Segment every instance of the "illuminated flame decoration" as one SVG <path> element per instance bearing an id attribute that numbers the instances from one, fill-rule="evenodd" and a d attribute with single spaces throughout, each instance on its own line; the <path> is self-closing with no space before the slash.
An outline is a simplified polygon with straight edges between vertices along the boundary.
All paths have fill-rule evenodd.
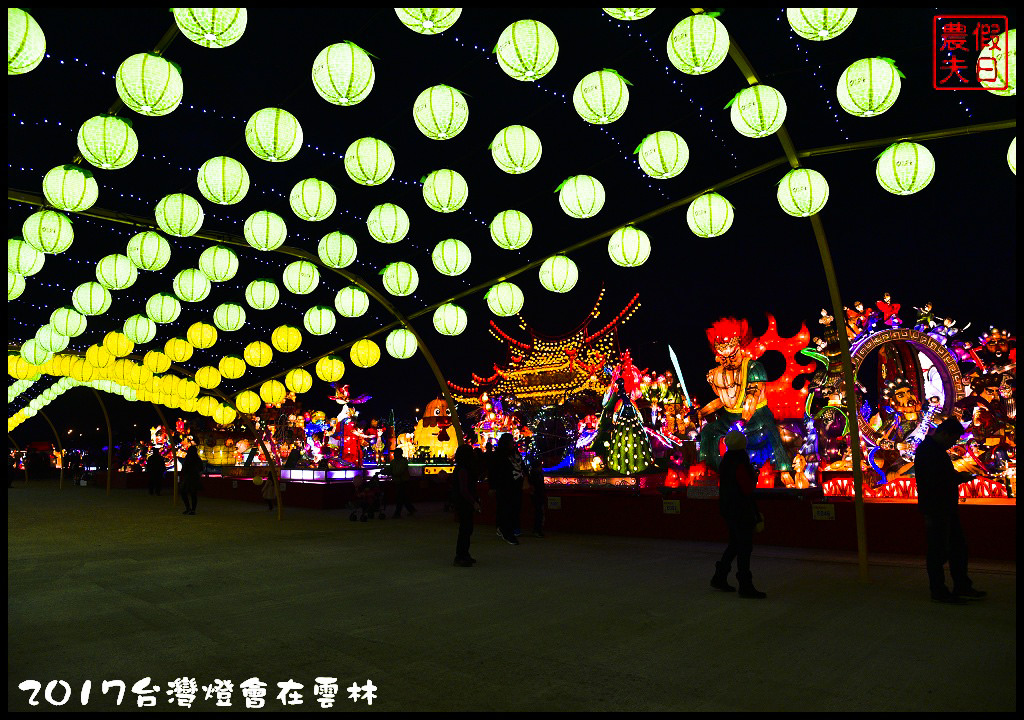
<path id="1" fill-rule="evenodd" d="M 786 369 L 782 376 L 766 384 L 765 391 L 768 404 L 777 420 L 803 418 L 809 382 L 805 379 L 801 388 L 794 387 L 794 381 L 801 375 L 813 373 L 816 367 L 814 363 L 803 365 L 797 361 L 796 355 L 809 345 L 810 335 L 806 324 L 802 324 L 797 334 L 788 338 L 779 337 L 775 316 L 766 313 L 769 323 L 768 328 L 765 333 L 751 341 L 744 349 L 749 352 L 752 359 L 759 359 L 765 352 L 772 350 L 780 352 L 786 360 Z"/>

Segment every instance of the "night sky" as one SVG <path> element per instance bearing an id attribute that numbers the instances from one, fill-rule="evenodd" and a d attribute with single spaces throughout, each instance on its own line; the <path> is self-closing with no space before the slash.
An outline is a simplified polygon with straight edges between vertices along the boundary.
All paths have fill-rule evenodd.
<path id="1" fill-rule="evenodd" d="M 266 208 L 286 218 L 288 245 L 314 252 L 321 236 L 338 229 L 357 238 L 358 260 L 347 268 L 381 290 L 380 270 L 395 259 L 410 262 L 419 270 L 419 290 L 393 303 L 408 316 L 593 236 L 606 236 L 570 254 L 581 274 L 575 289 L 560 295 L 542 289 L 534 268 L 514 278 L 526 296 L 521 318 L 546 335 L 573 329 L 605 288 L 599 327 L 639 291 L 641 307 L 619 335 L 640 366 L 661 372 L 670 368 L 666 344 L 676 348 L 690 391 L 709 398 L 703 377 L 713 361 L 703 330 L 720 315 L 746 316 L 757 334 L 766 329 L 765 312 L 778 316 L 781 335 L 793 335 L 805 321 L 816 335 L 819 311 L 830 304 L 810 220 L 788 217 L 776 203 L 776 184 L 789 168 L 788 163 L 719 190 L 735 207 L 735 222 L 724 236 L 708 240 L 693 236 L 686 224 L 684 205 L 638 225 L 652 240 L 651 258 L 640 268 L 620 268 L 609 260 L 606 235 L 632 220 L 784 155 L 777 138 L 745 139 L 732 126 L 725 104 L 748 83 L 730 59 L 706 76 L 686 76 L 668 63 L 665 40 L 689 10 L 661 8 L 638 22 L 619 22 L 598 9 L 467 9 L 452 28 L 436 36 L 421 36 L 401 25 L 393 9 L 251 9 L 243 38 L 227 49 L 203 49 L 179 34 L 163 55 L 183 67 L 184 102 L 171 114 L 150 119 L 123 108 L 139 138 L 140 154 L 125 170 L 94 170 L 101 191 L 95 207 L 151 218 L 160 197 L 182 191 L 199 199 L 206 213 L 202 230 L 238 235 L 247 215 Z M 844 304 L 873 304 L 888 290 L 911 322 L 914 307 L 932 301 L 937 315 L 971 323 L 970 335 L 994 325 L 1016 330 L 1016 178 L 1005 162 L 1012 128 L 924 142 L 936 158 L 936 177 L 926 189 L 908 198 L 891 195 L 875 181 L 875 158 L 887 144 L 803 160 L 829 180 L 830 199 L 820 215 L 832 251 Z M 932 86 L 932 17 L 945 9 L 861 9 L 848 31 L 828 43 L 810 42 L 792 34 L 782 9 L 724 10 L 720 18 L 763 82 L 778 89 L 789 103 L 786 127 L 798 151 L 1015 119 L 1016 100 L 982 91 L 938 92 Z M 8 79 L 8 187 L 39 194 L 44 173 L 75 158 L 77 129 L 87 118 L 106 112 L 117 99 L 113 75 L 127 56 L 152 50 L 174 21 L 167 9 L 30 9 L 46 34 L 48 56 L 35 71 Z M 13 350 L 33 334 L 108 253 L 121 253 L 138 228 L 74 215 L 75 243 L 28 279 L 25 294 L 8 306 L 8 341 Z M 345 350 L 346 380 L 355 394 L 372 394 L 363 416 L 409 416 L 438 392 L 421 354 L 400 362 L 385 354 L 372 370 L 353 367 Z M 486 332 L 492 316 L 480 291 L 458 301 L 470 316 L 467 330 L 456 338 L 438 335 L 428 313 L 413 321 L 449 379 L 463 385 L 504 360 L 502 346 Z M 313 60 L 325 46 L 351 40 L 374 56 L 375 86 L 367 99 L 354 107 L 333 106 L 316 94 L 310 75 Z M 841 110 L 835 96 L 838 77 L 855 59 L 891 57 L 906 77 L 894 108 L 875 118 L 856 118 Z M 302 313 L 313 304 L 329 305 L 346 280 L 322 269 L 320 286 L 308 297 L 287 293 L 273 311 L 247 310 L 248 323 L 184 365 L 191 372 L 270 334 L 280 324 L 302 325 Z M 506 25 L 528 17 L 550 26 L 559 41 L 559 57 L 551 73 L 536 83 L 517 82 L 500 70 L 492 50 Z M 113 306 L 68 347 L 82 351 L 143 307 L 154 292 L 171 292 L 171 280 L 213 242 L 194 238 L 171 238 L 170 265 L 115 294 Z M 258 276 L 280 281 L 288 256 L 238 249 L 242 270 L 200 304 L 184 304 L 180 318 L 141 350 L 156 348 L 198 320 L 210 322 L 217 303 L 243 301 L 244 286 Z M 305 336 L 300 349 L 221 387 L 234 394 L 393 321 L 380 304 L 359 319 L 341 319 L 328 337 Z M 305 144 L 294 160 L 272 164 L 256 158 L 243 141 L 246 120 L 264 106 L 285 108 L 301 122 Z M 610 125 L 588 125 L 572 108 L 572 91 L 584 74 L 611 67 L 631 83 L 626 114 Z M 462 91 L 469 103 L 469 125 L 454 139 L 435 142 L 413 124 L 412 104 L 422 89 L 443 83 Z M 216 155 L 230 155 L 247 167 L 252 185 L 244 201 L 227 207 L 206 202 L 195 185 L 198 166 Z M 689 144 L 690 164 L 674 179 L 655 181 L 640 171 L 633 151 L 647 134 L 661 130 L 677 131 Z M 388 142 L 397 158 L 393 177 L 378 187 L 360 187 L 345 174 L 342 158 L 350 142 L 369 135 Z M 544 145 L 539 167 L 518 177 L 495 166 L 487 147 L 500 129 L 517 123 L 534 129 Z M 570 175 L 591 174 L 604 184 L 608 201 L 595 217 L 579 221 L 562 212 L 554 189 Z M 338 193 L 337 211 L 317 224 L 297 219 L 287 203 L 291 186 L 309 176 L 328 181 Z M 420 178 L 439 168 L 456 169 L 469 183 L 465 208 L 449 214 L 434 213 L 422 200 Z M 388 201 L 402 206 L 412 218 L 409 236 L 399 244 L 383 245 L 370 238 L 364 220 L 372 207 Z M 490 240 L 488 225 L 496 213 L 514 207 L 534 222 L 533 239 L 520 251 L 503 251 Z M 448 237 L 462 239 L 474 253 L 468 271 L 459 277 L 442 277 L 431 265 L 430 250 Z M 68 428 L 83 414 L 89 430 L 103 423 L 97 407 L 77 389 L 46 410 Z M 156 421 L 151 408 L 111 399 L 121 429 Z M 35 206 L 8 201 L 8 235 L 14 238 Z M 332 410 L 325 384 L 318 380 L 302 400 L 307 407 Z M 50 436 L 40 418 L 14 431 L 19 442 Z M 972 14 L 1005 14 L 1015 28 L 1015 9 L 971 9 Z M 496 320 L 508 333 L 525 337 L 513 318 Z M 35 395 L 30 391 L 9 408 L 10 415 Z"/>

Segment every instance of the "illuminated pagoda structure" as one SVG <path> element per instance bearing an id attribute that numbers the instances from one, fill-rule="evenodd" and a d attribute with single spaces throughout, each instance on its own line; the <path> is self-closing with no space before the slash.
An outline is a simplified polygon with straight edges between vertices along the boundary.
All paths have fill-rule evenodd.
<path id="1" fill-rule="evenodd" d="M 616 364 L 619 354 L 618 329 L 639 307 L 638 294 L 634 295 L 624 307 L 606 323 L 595 329 L 595 320 L 601 314 L 599 308 L 605 292 L 602 288 L 594 306 L 574 329 L 557 337 L 541 335 L 520 317 L 520 328 L 528 332 L 528 341 L 519 340 L 501 330 L 494 321 L 490 322 L 490 333 L 507 347 L 504 366 L 493 365 L 494 373 L 488 377 L 472 374 L 472 385 L 468 387 L 448 382 L 455 400 L 468 405 L 480 405 L 485 394 L 492 398 L 514 399 L 521 407 L 530 408 L 562 404 L 572 395 L 587 390 L 602 394 L 607 386 L 607 379 L 603 377 L 603 367 Z"/>

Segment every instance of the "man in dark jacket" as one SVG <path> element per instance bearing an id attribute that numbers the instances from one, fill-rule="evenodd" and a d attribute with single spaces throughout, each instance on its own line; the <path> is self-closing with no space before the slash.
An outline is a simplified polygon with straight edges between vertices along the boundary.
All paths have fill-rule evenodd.
<path id="1" fill-rule="evenodd" d="M 164 476 L 166 471 L 166 467 L 164 459 L 155 447 L 154 447 L 145 467 L 145 471 L 148 479 L 149 494 L 154 495 L 160 495 Z"/>
<path id="2" fill-rule="evenodd" d="M 932 435 L 922 440 L 915 453 L 915 472 L 918 495 L 918 507 L 925 517 L 927 548 L 926 565 L 932 601 L 953 604 L 962 604 L 967 600 L 979 600 L 987 595 L 984 591 L 975 590 L 967 573 L 967 546 L 958 515 L 959 485 L 974 479 L 969 473 L 957 472 L 947 451 L 953 446 L 963 433 L 963 426 L 954 417 L 941 422 Z M 952 592 L 946 587 L 944 567 L 945 562 L 949 563 L 953 586 Z"/>
<path id="3" fill-rule="evenodd" d="M 719 465 L 720 487 L 719 497 L 720 511 L 727 524 L 729 543 L 720 561 L 716 563 L 716 572 L 710 583 L 713 588 L 724 591 L 736 591 L 727 581 L 733 559 L 737 562 L 737 579 L 739 583 L 739 597 L 751 599 L 765 599 L 767 594 L 758 590 L 753 586 L 750 564 L 755 527 L 760 517 L 753 495 L 757 477 L 746 452 L 746 438 L 743 433 L 735 430 L 724 436 L 727 450 Z"/>

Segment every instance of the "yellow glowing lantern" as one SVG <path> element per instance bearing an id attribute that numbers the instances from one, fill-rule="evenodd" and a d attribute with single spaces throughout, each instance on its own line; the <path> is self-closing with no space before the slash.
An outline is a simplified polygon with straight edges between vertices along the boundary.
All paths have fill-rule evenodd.
<path id="1" fill-rule="evenodd" d="M 164 346 L 164 352 L 173 362 L 180 363 L 188 361 L 192 356 L 194 349 L 192 345 L 185 339 L 180 337 L 175 337 L 168 340 Z"/>
<path id="2" fill-rule="evenodd" d="M 121 169 L 130 164 L 138 153 L 138 139 L 129 121 L 110 115 L 99 115 L 89 119 L 80 127 L 77 138 L 78 147 L 83 159 L 95 166 L 104 169 Z"/>
<path id="3" fill-rule="evenodd" d="M 373 87 L 375 79 L 375 70 L 369 55 L 361 48 L 350 42 L 343 42 L 327 46 L 319 53 L 314 62 L 312 70 L 312 80 L 317 93 L 323 98 L 334 105 L 349 106 L 359 103 L 368 96 Z"/>
<path id="4" fill-rule="evenodd" d="M 463 130 L 468 121 L 468 104 L 461 92 L 449 86 L 441 84 L 428 88 L 421 92 L 414 102 L 413 117 L 417 128 L 430 139 L 441 140 L 453 138 Z"/>
<path id="5" fill-rule="evenodd" d="M 891 145 L 879 155 L 876 167 L 876 179 L 889 192 L 896 195 L 911 195 L 923 189 L 933 180 L 935 170 L 935 161 L 933 155 L 925 146 L 911 142 L 899 142 Z"/>
<path id="6" fill-rule="evenodd" d="M 514 315 L 520 311 L 524 303 L 524 296 L 520 288 L 513 283 L 505 281 L 491 287 L 485 296 L 489 309 L 496 315 L 503 317 Z"/>
<path id="7" fill-rule="evenodd" d="M 146 304 L 146 313 L 148 317 L 156 323 L 170 323 L 175 321 L 179 315 L 181 310 L 181 304 L 175 296 L 165 293 L 159 293 L 150 297 Z"/>
<path id="8" fill-rule="evenodd" d="M 286 388 L 282 383 L 276 380 L 270 380 L 263 383 L 260 388 L 259 393 L 260 398 L 269 405 L 279 405 L 284 401 L 286 394 Z"/>
<path id="9" fill-rule="evenodd" d="M 687 209 L 687 223 L 693 233 L 697 236 L 707 238 L 719 236 L 730 228 L 734 219 L 733 205 L 718 193 L 707 193 L 696 198 Z"/>
<path id="10" fill-rule="evenodd" d="M 217 365 L 221 375 L 225 379 L 238 379 L 244 375 L 246 368 L 246 363 L 242 358 L 232 355 L 224 356 Z"/>
<path id="11" fill-rule="evenodd" d="M 116 72 L 116 90 L 122 101 L 132 110 L 146 116 L 163 116 L 173 111 L 180 104 L 183 93 L 183 84 L 179 67 L 160 56 L 152 53 L 140 53 L 131 56 L 123 62 Z"/>
<path id="12" fill-rule="evenodd" d="M 423 181 L 423 196 L 427 206 L 438 212 L 447 213 L 454 212 L 463 207 L 468 197 L 468 185 L 461 174 L 451 169 L 441 169 L 429 173 Z"/>
<path id="13" fill-rule="evenodd" d="M 471 261 L 471 253 L 469 247 L 461 241 L 453 238 L 449 238 L 437 244 L 432 253 L 432 262 L 439 273 L 449 276 L 458 276 L 467 270 Z"/>
<path id="14" fill-rule="evenodd" d="M 247 8 L 172 8 L 177 26 L 188 39 L 204 48 L 218 49 L 227 47 L 237 42 L 244 32 L 247 24 Z"/>
<path id="15" fill-rule="evenodd" d="M 395 158 L 393 152 L 388 144 L 378 139 L 371 137 L 365 137 L 352 142 L 345 152 L 344 161 L 346 172 L 353 181 L 359 184 L 367 186 L 375 186 L 384 183 L 393 173 L 395 166 Z"/>
<path id="16" fill-rule="evenodd" d="M 336 322 L 336 317 L 333 310 L 327 306 L 319 305 L 311 308 L 304 313 L 303 320 L 303 326 L 309 333 L 315 336 L 320 336 L 328 334 L 335 328 Z"/>
<path id="17" fill-rule="evenodd" d="M 409 216 L 403 208 L 390 203 L 384 203 L 373 208 L 367 218 L 367 228 L 371 236 L 380 243 L 396 243 L 402 240 L 408 233 L 410 226 Z"/>
<path id="18" fill-rule="evenodd" d="M 285 353 L 293 352 L 300 347 L 302 340 L 301 332 L 298 328 L 287 325 L 283 325 L 276 328 L 272 333 L 271 342 L 274 348 L 280 352 Z"/>
<path id="19" fill-rule="evenodd" d="M 368 368 L 374 365 L 379 361 L 380 355 L 380 350 L 378 345 L 371 340 L 367 339 L 362 339 L 355 342 L 350 349 L 350 357 L 352 361 L 357 367 L 364 368 Z"/>
<path id="20" fill-rule="evenodd" d="M 212 325 L 202 322 L 196 322 L 189 327 L 186 334 L 187 339 L 190 344 L 197 349 L 203 350 L 208 349 L 214 345 L 217 341 L 217 329 Z"/>
<path id="21" fill-rule="evenodd" d="M 544 24 L 531 18 L 512 23 L 502 31 L 495 49 L 499 65 L 505 73 L 516 80 L 532 82 L 544 77 L 553 67 L 557 60 L 559 48 L 555 34 Z"/>
<path id="22" fill-rule="evenodd" d="M 463 8 L 395 8 L 395 11 L 403 25 L 418 33 L 426 35 L 434 35 L 449 29 L 460 17 Z"/>
<path id="23" fill-rule="evenodd" d="M 243 236 L 252 247 L 262 251 L 269 251 L 277 249 L 284 243 L 287 236 L 287 227 L 282 217 L 270 211 L 257 211 L 249 216 L 243 224 Z"/>
<path id="24" fill-rule="evenodd" d="M 312 222 L 324 220 L 334 212 L 337 199 L 335 191 L 327 182 L 313 178 L 308 178 L 298 182 L 293 188 L 289 196 L 289 202 L 293 211 L 300 219 Z"/>
<path id="25" fill-rule="evenodd" d="M 164 373 L 170 368 L 171 360 L 166 354 L 160 351 L 153 350 L 147 352 L 143 359 L 144 366 L 154 374 Z"/>
<path id="26" fill-rule="evenodd" d="M 96 280 L 105 288 L 109 290 L 124 290 L 134 284 L 138 276 L 138 270 L 126 255 L 112 254 L 104 257 L 96 265 Z"/>
<path id="27" fill-rule="evenodd" d="M 55 254 L 63 252 L 69 248 L 73 241 L 74 235 L 71 221 L 64 214 L 51 210 L 41 210 L 30 215 L 22 225 L 22 235 L 25 242 L 38 251 L 49 254 Z"/>
<path id="28" fill-rule="evenodd" d="M 414 334 L 405 328 L 399 328 L 390 332 L 387 337 L 385 343 L 385 348 L 388 354 L 397 359 L 408 359 L 415 353 L 418 345 Z"/>
<path id="29" fill-rule="evenodd" d="M 296 393 L 303 393 L 308 391 L 312 386 L 313 380 L 309 372 L 300 368 L 291 369 L 286 375 L 285 380 L 285 385 L 289 391 Z"/>
<path id="30" fill-rule="evenodd" d="M 774 88 L 760 84 L 745 88 L 736 95 L 731 104 L 730 117 L 734 128 L 743 136 L 753 138 L 762 138 L 774 134 L 783 124 L 787 111 L 787 105 L 781 93 Z"/>
<path id="31" fill-rule="evenodd" d="M 343 377 L 345 369 L 345 365 L 339 357 L 331 355 L 320 358 L 316 363 L 315 370 L 317 377 L 326 382 L 332 383 L 338 381 Z"/>
<path id="32" fill-rule="evenodd" d="M 244 359 L 247 364 L 254 367 L 263 367 L 269 364 L 273 356 L 273 351 L 267 343 L 260 341 L 253 341 L 246 346 L 243 352 Z"/>
<path id="33" fill-rule="evenodd" d="M 221 403 L 214 411 L 212 417 L 215 422 L 220 425 L 229 425 L 233 423 L 237 416 L 235 409 L 228 405 Z"/>
<path id="34" fill-rule="evenodd" d="M 72 292 L 72 304 L 77 311 L 84 315 L 99 315 L 105 313 L 112 301 L 110 292 L 97 282 L 87 282 L 80 285 Z"/>
<path id="35" fill-rule="evenodd" d="M 115 360 L 114 356 L 102 345 L 94 344 L 87 349 L 85 356 L 86 362 L 96 368 L 104 368 L 110 366 Z"/>
<path id="36" fill-rule="evenodd" d="M 233 332 L 238 330 L 244 326 L 246 317 L 245 312 L 243 307 L 234 303 L 222 303 L 215 309 L 213 318 L 215 326 L 220 330 L 226 332 Z"/>
<path id="37" fill-rule="evenodd" d="M 457 305 L 452 303 L 445 303 L 437 308 L 433 314 L 433 323 L 436 330 L 441 334 L 451 336 L 460 334 L 465 330 L 468 321 L 465 311 Z"/>
<path id="38" fill-rule="evenodd" d="M 573 95 L 573 104 L 580 117 L 591 124 L 607 124 L 613 122 L 622 116 L 627 108 L 629 97 L 628 82 L 613 70 L 605 69 L 589 73 L 576 85 Z"/>
<path id="39" fill-rule="evenodd" d="M 650 255 L 651 247 L 649 238 L 645 232 L 629 225 L 615 231 L 609 239 L 608 249 L 609 255 L 614 263 L 622 267 L 635 267 L 644 263 Z"/>
<path id="40" fill-rule="evenodd" d="M 128 243 L 126 254 L 137 268 L 149 271 L 157 271 L 163 269 L 170 259 L 171 251 L 168 241 L 160 235 L 154 231 L 144 231 L 133 236 Z"/>
<path id="41" fill-rule="evenodd" d="M 186 378 L 182 378 L 177 385 L 176 391 L 179 397 L 183 399 L 194 399 L 198 397 L 201 388 L 192 380 Z"/>
<path id="42" fill-rule="evenodd" d="M 115 357 L 120 358 L 128 356 L 134 350 L 134 343 L 122 333 L 114 331 L 110 331 L 104 338 L 103 343 L 103 347 Z"/>
<path id="43" fill-rule="evenodd" d="M 123 331 L 126 337 L 136 344 L 143 344 L 151 341 L 155 337 L 156 331 L 156 325 L 148 316 L 137 314 L 128 318 L 123 325 Z"/>
<path id="44" fill-rule="evenodd" d="M 247 123 L 245 131 L 246 143 L 255 155 L 261 159 L 271 162 L 282 162 L 293 158 L 302 147 L 303 137 L 301 128 L 297 120 L 291 113 L 279 108 L 265 108 L 253 114 Z"/>
<path id="45" fill-rule="evenodd" d="M 699 14 L 685 18 L 676 25 L 670 34 L 667 45 L 670 62 L 681 72 L 692 75 L 705 74 L 717 68 L 724 60 L 728 53 L 730 43 L 728 33 L 724 25 L 717 19 L 705 14 Z"/>
<path id="46" fill-rule="evenodd" d="M 196 199 L 184 193 L 174 193 L 163 197 L 158 203 L 155 210 L 156 222 L 161 229 L 168 234 L 178 237 L 189 237 L 198 232 L 202 225 L 204 218 L 204 213 L 200 204 Z"/>
<path id="47" fill-rule="evenodd" d="M 235 405 L 238 411 L 245 414 L 251 414 L 256 412 L 262 405 L 260 396 L 251 391 L 243 391 L 236 396 Z"/>
<path id="48" fill-rule="evenodd" d="M 795 217 L 808 217 L 821 211 L 827 201 L 829 193 L 828 183 L 819 172 L 805 168 L 796 168 L 787 173 L 780 182 L 778 188 L 778 201 L 783 210 L 788 214 Z"/>
<path id="49" fill-rule="evenodd" d="M 689 159 L 689 148 L 684 139 L 676 133 L 671 131 L 660 131 L 651 134 L 644 138 L 637 150 L 639 164 L 644 173 L 655 179 L 667 179 L 679 175 L 685 168 Z"/>
<path id="50" fill-rule="evenodd" d="M 209 395 L 204 395 L 197 399 L 196 411 L 200 414 L 207 417 L 211 417 L 216 409 L 219 405 L 219 400 Z"/>
<path id="51" fill-rule="evenodd" d="M 902 75 L 891 60 L 876 57 L 859 60 L 850 65 L 841 75 L 837 88 L 837 95 L 840 106 L 847 112 L 858 117 L 869 117 L 879 115 L 893 106 L 900 92 Z"/>
<path id="52" fill-rule="evenodd" d="M 43 180 L 43 192 L 48 203 L 58 210 L 73 212 L 83 211 L 93 206 L 98 198 L 98 185 L 91 172 L 74 165 L 62 165 L 54 168 L 47 172 Z"/>
<path id="53" fill-rule="evenodd" d="M 325 235 L 318 244 L 318 255 L 322 262 L 329 267 L 336 268 L 344 268 L 354 262 L 357 254 L 357 248 L 355 240 L 350 236 L 337 231 Z"/>
<path id="54" fill-rule="evenodd" d="M 250 186 L 250 180 L 247 170 L 238 160 L 225 156 L 216 156 L 203 163 L 198 172 L 197 181 L 200 192 L 206 199 L 217 204 L 230 205 L 240 202 L 246 195 Z"/>
<path id="55" fill-rule="evenodd" d="M 319 271 L 314 263 L 303 260 L 290 263 L 285 269 L 283 275 L 283 284 L 288 291 L 297 294 L 309 294 L 318 286 L 320 279 Z"/>
<path id="56" fill-rule="evenodd" d="M 398 296 L 406 296 L 414 292 L 418 284 L 418 272 L 411 264 L 403 262 L 395 262 L 386 266 L 382 274 L 384 287 L 390 294 Z"/>
<path id="57" fill-rule="evenodd" d="M 208 277 L 198 268 L 188 268 L 178 273 L 172 282 L 172 288 L 176 296 L 182 301 L 192 303 L 200 302 L 209 296 L 212 286 Z"/>
<path id="58" fill-rule="evenodd" d="M 592 217 L 602 209 L 605 201 L 605 192 L 602 184 L 594 177 L 587 175 L 579 175 L 568 178 L 559 188 L 559 203 L 565 213 L 572 217 L 580 219 Z"/>
<path id="59" fill-rule="evenodd" d="M 570 291 L 578 281 L 578 270 L 576 265 L 569 257 L 562 255 L 555 255 L 545 260 L 540 267 L 539 275 L 542 286 L 549 291 L 561 293 Z"/>
<path id="60" fill-rule="evenodd" d="M 202 389 L 212 389 L 217 387 L 221 382 L 222 376 L 218 369 L 212 366 L 203 366 L 196 371 L 195 376 L 195 381 Z"/>
<path id="61" fill-rule="evenodd" d="M 262 278 L 250 282 L 246 289 L 245 296 L 247 303 L 253 308 L 257 310 L 267 310 L 272 308 L 277 305 L 280 297 L 280 293 L 278 288 L 272 280 Z"/>
<path id="62" fill-rule="evenodd" d="M 786 8 L 787 19 L 794 32 L 801 37 L 815 41 L 826 41 L 834 38 L 847 29 L 852 22 L 857 12 L 857 8 Z"/>

